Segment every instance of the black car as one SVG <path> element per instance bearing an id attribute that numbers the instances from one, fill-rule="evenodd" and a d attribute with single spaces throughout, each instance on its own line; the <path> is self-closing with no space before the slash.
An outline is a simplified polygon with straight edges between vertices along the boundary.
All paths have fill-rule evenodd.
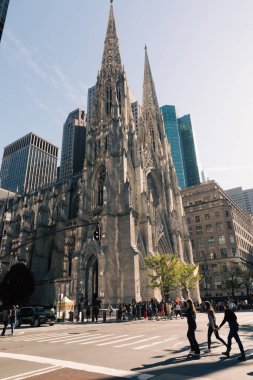
<path id="1" fill-rule="evenodd" d="M 23 307 L 18 311 L 17 318 L 17 326 L 19 326 L 23 324 L 29 324 L 34 327 L 38 327 L 42 324 L 44 324 L 48 323 L 46 314 L 44 308 L 40 307 Z"/>

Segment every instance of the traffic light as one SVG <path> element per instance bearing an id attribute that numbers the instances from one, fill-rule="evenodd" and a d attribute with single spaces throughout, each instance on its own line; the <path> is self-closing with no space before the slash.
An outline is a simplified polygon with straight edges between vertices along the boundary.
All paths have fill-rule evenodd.
<path id="1" fill-rule="evenodd" d="M 96 228 L 93 235 L 95 240 L 98 240 L 96 241 L 100 240 L 100 226 L 98 222 L 96 225 Z"/>

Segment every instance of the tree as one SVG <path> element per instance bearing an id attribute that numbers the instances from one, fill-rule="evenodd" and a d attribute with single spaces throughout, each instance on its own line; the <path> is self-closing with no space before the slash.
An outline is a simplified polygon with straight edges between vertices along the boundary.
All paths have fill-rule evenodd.
<path id="1" fill-rule="evenodd" d="M 240 271 L 239 274 L 242 288 L 246 288 L 246 293 L 247 299 L 249 302 L 251 295 L 251 290 L 253 283 L 253 268 L 244 267 L 240 267 Z"/>
<path id="2" fill-rule="evenodd" d="M 22 263 L 17 264 L 13 265 L 4 277 L 0 285 L 0 296 L 4 304 L 8 305 L 17 304 L 23 304 L 27 303 L 28 297 L 33 293 L 34 289 L 34 283 L 32 274 L 30 270 Z"/>
<path id="3" fill-rule="evenodd" d="M 147 267 L 152 270 L 153 273 L 148 275 L 151 280 L 151 284 L 149 286 L 154 289 L 159 288 L 161 292 L 162 298 L 165 299 L 165 294 L 166 290 L 172 287 L 176 287 L 179 285 L 179 281 L 180 261 L 176 255 L 166 254 L 160 254 L 156 253 L 155 255 L 147 257 L 145 261 Z"/>
<path id="4" fill-rule="evenodd" d="M 185 294 L 188 299 L 189 295 L 189 290 L 195 288 L 198 284 L 201 279 L 201 275 L 199 273 L 199 266 L 191 263 L 186 263 L 181 261 L 179 264 L 180 268 L 179 273 L 179 284 L 181 288 Z"/>
<path id="5" fill-rule="evenodd" d="M 225 285 L 228 290 L 231 290 L 233 301 L 233 302 L 237 301 L 235 299 L 235 290 L 241 288 L 242 283 L 241 274 L 242 270 L 240 266 L 238 265 L 232 265 L 229 271 L 227 272 L 223 272 L 224 279 Z"/>

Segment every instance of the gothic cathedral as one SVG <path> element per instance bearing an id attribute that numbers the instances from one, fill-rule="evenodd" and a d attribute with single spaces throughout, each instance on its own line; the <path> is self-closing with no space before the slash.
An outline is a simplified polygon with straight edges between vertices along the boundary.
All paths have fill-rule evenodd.
<path id="1" fill-rule="evenodd" d="M 166 138 L 162 116 L 159 107 L 146 48 L 145 57 L 142 105 L 138 131 L 133 119 L 126 76 L 121 60 L 112 4 L 111 4 L 101 68 L 97 77 L 96 90 L 91 123 L 87 133 L 86 155 L 82 173 L 62 183 L 57 183 L 45 189 L 20 197 L 13 207 L 11 218 L 5 221 L 5 234 L 2 241 L 3 254 L 2 261 L 3 274 L 15 263 L 22 262 L 31 269 L 35 280 L 35 291 L 30 302 L 36 304 L 55 304 L 60 294 L 79 302 L 82 296 L 90 302 L 97 297 L 105 304 L 116 304 L 130 301 L 134 298 L 138 301 L 160 296 L 153 289 L 149 288 L 145 257 L 157 253 L 177 253 L 182 261 L 193 262 L 192 250 L 176 175 L 169 144 Z M 99 222 L 99 240 L 94 239 L 94 232 L 98 225 Z M 199 299 L 198 289 L 193 289 L 192 299 Z"/>

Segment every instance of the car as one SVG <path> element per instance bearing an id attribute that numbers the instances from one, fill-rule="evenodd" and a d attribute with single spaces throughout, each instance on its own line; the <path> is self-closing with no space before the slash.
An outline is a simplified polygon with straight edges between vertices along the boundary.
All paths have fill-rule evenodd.
<path id="1" fill-rule="evenodd" d="M 45 311 L 43 307 L 21 307 L 17 314 L 17 325 L 18 327 L 22 325 L 23 324 L 29 324 L 34 327 L 38 327 L 42 324 L 46 324 L 48 323 L 47 318 Z"/>

